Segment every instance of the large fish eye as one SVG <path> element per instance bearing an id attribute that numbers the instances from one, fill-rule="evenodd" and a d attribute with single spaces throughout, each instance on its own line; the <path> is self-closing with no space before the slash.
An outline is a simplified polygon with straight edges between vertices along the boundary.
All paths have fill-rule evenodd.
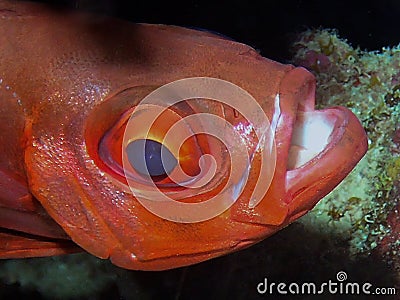
<path id="1" fill-rule="evenodd" d="M 199 160 L 202 155 L 210 153 L 210 139 L 193 134 L 193 125 L 199 125 L 183 121 L 184 116 L 191 113 L 180 109 L 188 107 L 183 104 L 179 107 L 167 108 L 156 106 L 147 106 L 133 107 L 122 113 L 115 123 L 111 125 L 99 141 L 98 145 L 99 165 L 104 167 L 108 173 L 125 183 L 126 180 L 136 186 L 150 186 L 154 183 L 160 188 L 180 187 L 180 183 L 185 182 L 200 174 Z M 161 113 L 149 126 L 145 123 L 154 116 L 154 111 L 159 112 L 161 107 Z M 167 133 L 171 131 L 172 126 L 176 129 L 167 138 Z M 220 147 L 216 149 L 212 152 L 219 152 Z"/>
<path id="2" fill-rule="evenodd" d="M 149 176 L 155 181 L 161 180 L 168 176 L 168 175 L 176 166 L 178 161 L 166 146 L 156 141 L 149 139 L 139 139 L 129 143 L 126 148 L 126 153 L 130 164 L 136 172 L 143 176 L 147 177 Z"/>
<path id="3" fill-rule="evenodd" d="M 231 110 L 211 100 L 203 99 L 185 100 L 171 106 L 152 104 L 145 104 L 135 105 L 133 99 L 144 99 L 136 95 L 137 89 L 128 89 L 114 96 L 93 111 L 87 125 L 86 135 L 88 151 L 96 163 L 105 173 L 133 189 L 141 195 L 146 191 L 153 192 L 160 188 L 163 192 L 174 193 L 179 192 L 178 198 L 190 199 L 194 191 L 204 193 L 211 192 L 216 185 L 222 188 L 230 171 L 230 154 L 225 144 L 211 134 L 208 134 L 210 127 L 214 127 L 215 134 L 230 135 L 222 126 L 215 123 L 215 119 L 206 122 L 199 117 L 210 114 L 223 119 L 230 116 Z M 116 110 L 115 118 L 109 118 L 110 110 Z M 239 142 L 228 138 L 228 144 Z"/>

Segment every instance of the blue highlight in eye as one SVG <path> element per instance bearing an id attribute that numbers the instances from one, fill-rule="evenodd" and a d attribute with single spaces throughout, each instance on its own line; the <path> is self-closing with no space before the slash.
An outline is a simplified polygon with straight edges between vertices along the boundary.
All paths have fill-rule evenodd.
<path id="1" fill-rule="evenodd" d="M 177 160 L 167 147 L 156 141 L 148 139 L 138 139 L 128 144 L 126 151 L 129 161 L 131 165 L 140 175 L 147 176 L 158 179 L 159 178 L 164 178 L 175 168 L 177 164 Z"/>

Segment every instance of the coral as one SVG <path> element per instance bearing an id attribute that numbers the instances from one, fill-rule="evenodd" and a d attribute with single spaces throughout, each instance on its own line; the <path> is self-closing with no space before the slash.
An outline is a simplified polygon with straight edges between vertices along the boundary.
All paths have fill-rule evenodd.
<path id="1" fill-rule="evenodd" d="M 394 144 L 391 150 L 392 150 L 392 153 L 400 153 L 400 128 L 397 128 L 394 132 L 392 138 L 393 144 Z M 396 100 L 398 104 L 399 101 L 400 103 L 400 97 Z"/>

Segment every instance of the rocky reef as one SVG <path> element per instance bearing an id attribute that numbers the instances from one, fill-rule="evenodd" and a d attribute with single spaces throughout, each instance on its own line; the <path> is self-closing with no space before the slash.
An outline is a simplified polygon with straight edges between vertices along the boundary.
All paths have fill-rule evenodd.
<path id="1" fill-rule="evenodd" d="M 311 223 L 315 226 L 321 226 L 324 232 L 331 230 L 348 241 L 350 253 L 354 255 L 370 255 L 375 248 L 391 263 L 399 270 L 398 251 L 400 246 L 392 239 L 390 243 L 385 237 L 399 231 L 398 219 L 396 209 L 399 199 L 400 163 L 400 47 L 384 48 L 380 51 L 366 52 L 353 47 L 332 30 L 311 30 L 303 33 L 294 45 L 295 56 L 293 60 L 295 64 L 304 66 L 313 72 L 317 79 L 317 105 L 321 108 L 329 106 L 342 105 L 350 108 L 358 116 L 367 132 L 369 140 L 369 148 L 367 154 L 356 168 L 338 187 L 316 206 L 312 212 L 300 222 Z M 383 244 L 386 251 L 380 251 L 379 244 Z"/>

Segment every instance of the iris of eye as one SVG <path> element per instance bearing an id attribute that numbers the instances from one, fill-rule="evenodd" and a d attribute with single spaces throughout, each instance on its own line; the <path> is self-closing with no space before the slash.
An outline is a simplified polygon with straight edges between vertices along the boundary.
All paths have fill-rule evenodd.
<path id="1" fill-rule="evenodd" d="M 132 167 L 141 175 L 155 177 L 165 177 L 174 169 L 177 164 L 177 160 L 171 152 L 165 146 L 158 142 L 153 140 L 147 139 L 141 139 L 130 142 L 126 148 L 127 157 Z"/>

